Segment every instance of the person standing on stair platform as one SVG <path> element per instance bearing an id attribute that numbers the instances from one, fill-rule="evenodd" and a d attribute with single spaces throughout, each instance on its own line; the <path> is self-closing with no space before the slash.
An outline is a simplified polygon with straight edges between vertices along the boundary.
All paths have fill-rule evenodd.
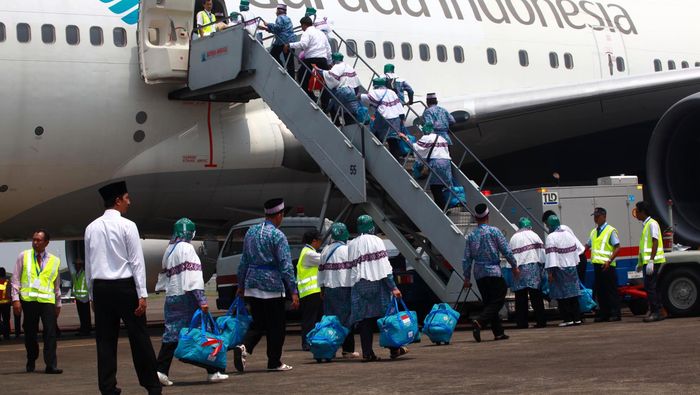
<path id="1" fill-rule="evenodd" d="M 216 15 L 214 15 L 212 11 L 213 5 L 213 0 L 202 0 L 203 10 L 197 13 L 196 17 L 199 37 L 206 37 L 219 30 L 220 30 L 227 25 L 221 23 L 217 23 Z"/>
<path id="2" fill-rule="evenodd" d="M 309 351 L 310 347 L 307 341 L 306 336 L 314 327 L 316 323 L 320 321 L 323 315 L 323 302 L 321 296 L 321 290 L 318 280 L 318 268 L 321 262 L 321 254 L 317 251 L 321 246 L 323 242 L 323 238 L 317 230 L 314 230 L 304 233 L 302 241 L 305 245 L 300 254 L 297 265 L 297 286 L 299 294 L 301 317 L 301 342 L 302 350 Z"/>
<path id="3" fill-rule="evenodd" d="M 326 36 L 319 30 L 314 27 L 311 18 L 303 17 L 300 22 L 303 32 L 301 36 L 300 41 L 291 43 L 284 47 L 285 52 L 289 52 L 289 48 L 304 51 L 303 63 L 306 67 L 300 67 L 298 72 L 297 79 L 301 83 L 301 87 L 306 90 L 308 95 L 314 100 L 316 100 L 314 93 L 308 89 L 308 84 L 315 66 L 322 70 L 329 70 L 328 59 L 331 59 L 331 49 Z M 326 107 L 325 103 L 321 103 L 324 109 Z M 327 94 L 321 96 L 327 97 Z"/>
<path id="4" fill-rule="evenodd" d="M 548 274 L 549 279 L 550 297 L 557 300 L 562 322 L 558 326 L 563 327 L 582 324 L 578 298 L 581 294 L 576 266 L 578 262 L 578 239 L 571 233 L 561 228 L 558 216 L 554 215 L 547 218 L 547 226 L 549 230 L 545 243 L 546 261 L 545 268 Z"/>
<path id="5" fill-rule="evenodd" d="M 657 221 L 650 217 L 651 208 L 648 202 L 641 202 L 637 202 L 635 206 L 634 215 L 638 220 L 643 221 L 643 230 L 640 238 L 637 270 L 640 271 L 644 270 L 644 286 L 648 296 L 649 310 L 649 314 L 644 318 L 643 322 L 654 322 L 663 320 L 664 318 L 661 314 L 662 303 L 660 294 L 657 287 L 661 267 L 666 261 L 661 240 L 660 227 Z"/>
<path id="6" fill-rule="evenodd" d="M 620 300 L 617 288 L 618 287 L 615 260 L 620 250 L 620 243 L 617 230 L 607 223 L 607 213 L 604 207 L 596 207 L 592 215 L 597 228 L 591 230 L 589 239 L 585 247 L 591 251 L 591 262 L 594 268 L 595 281 L 594 290 L 598 304 L 598 311 L 594 322 L 615 321 L 621 321 Z"/>
<path id="7" fill-rule="evenodd" d="M 426 99 L 426 103 L 428 107 L 422 114 L 423 121 L 426 123 L 431 122 L 435 130 L 435 133 L 441 136 L 451 145 L 453 144 L 449 132 L 450 126 L 456 123 L 454 117 L 444 108 L 438 105 L 437 97 L 435 93 L 428 93 Z"/>
<path id="8" fill-rule="evenodd" d="M 520 273 L 512 288 L 515 294 L 515 311 L 517 327 L 523 329 L 528 327 L 528 294 L 535 314 L 537 328 L 546 327 L 546 318 L 541 288 L 544 271 L 545 255 L 544 243 L 538 235 L 533 231 L 530 219 L 523 217 L 518 222 L 519 230 L 514 234 L 509 243 L 517 262 Z"/>
<path id="9" fill-rule="evenodd" d="M 269 53 L 282 65 L 286 65 L 287 73 L 294 78 L 295 72 L 294 57 L 288 52 L 284 52 L 285 45 L 290 43 L 296 41 L 293 24 L 291 20 L 287 15 L 287 4 L 279 4 L 276 10 L 276 22 L 265 24 L 260 28 L 271 33 L 275 36 Z"/>
<path id="10" fill-rule="evenodd" d="M 361 94 L 360 99 L 366 106 L 376 108 L 374 121 L 371 127 L 371 131 L 380 141 L 388 143 L 389 152 L 398 160 L 401 155 L 399 136 L 401 132 L 403 108 L 399 99 L 395 92 L 387 88 L 385 78 L 375 78 L 373 81 L 373 88 L 366 94 Z"/>
<path id="11" fill-rule="evenodd" d="M 509 338 L 504 332 L 498 312 L 503 308 L 507 291 L 507 286 L 501 272 L 500 263 L 500 255 L 502 254 L 511 266 L 515 279 L 520 275 L 515 258 L 503 233 L 497 228 L 489 225 L 489 210 L 486 204 L 480 203 L 475 208 L 475 217 L 479 226 L 471 232 L 467 238 L 463 261 L 464 287 L 471 287 L 471 277 L 472 266 L 474 266 L 474 277 L 482 297 L 484 307 L 478 319 L 472 322 L 474 339 L 481 343 L 481 329 L 489 323 L 494 336 L 494 340 L 505 340 Z"/>
<path id="12" fill-rule="evenodd" d="M 410 84 L 402 78 L 398 76 L 395 72 L 395 65 L 391 64 L 386 64 L 384 67 L 384 77 L 386 81 L 386 86 L 395 92 L 400 100 L 401 104 L 412 105 L 414 97 L 414 91 Z M 408 95 L 408 101 L 404 100 L 406 99 L 404 92 Z"/>
<path id="13" fill-rule="evenodd" d="M 446 209 L 447 202 L 445 196 L 444 189 L 452 187 L 452 164 L 450 155 L 448 142 L 440 135 L 433 133 L 433 126 L 430 122 L 423 125 L 423 135 L 420 140 L 413 144 L 414 151 L 427 162 L 431 169 L 428 183 L 436 205 L 442 210 Z M 407 144 L 411 144 L 409 138 L 404 134 L 399 135 Z"/>
<path id="14" fill-rule="evenodd" d="M 331 55 L 333 65 L 330 70 L 321 70 L 324 79 L 327 86 L 340 103 L 332 103 L 328 110 L 332 112 L 342 110 L 344 115 L 345 125 L 349 125 L 353 123 L 353 116 L 357 117 L 359 106 L 359 102 L 357 98 L 357 91 L 360 86 L 360 82 L 356 72 L 349 64 L 345 63 L 343 54 L 336 52 Z"/>

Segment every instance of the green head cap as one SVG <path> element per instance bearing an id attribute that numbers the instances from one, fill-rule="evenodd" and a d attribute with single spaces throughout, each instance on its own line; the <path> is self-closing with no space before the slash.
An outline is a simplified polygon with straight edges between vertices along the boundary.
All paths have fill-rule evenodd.
<path id="1" fill-rule="evenodd" d="M 551 232 L 552 232 L 558 229 L 561 225 L 559 217 L 555 215 L 552 215 L 547 218 L 547 225 L 550 231 Z"/>
<path id="2" fill-rule="evenodd" d="M 519 220 L 518 225 L 519 229 L 527 228 L 531 228 L 532 227 L 532 223 L 530 219 L 525 217 L 521 217 Z"/>
<path id="3" fill-rule="evenodd" d="M 386 85 L 386 79 L 384 78 L 374 78 L 373 81 L 373 86 L 376 87 L 385 87 Z"/>
<path id="4" fill-rule="evenodd" d="M 195 234 L 196 228 L 194 222 L 187 218 L 181 218 L 174 224 L 173 231 L 173 239 L 183 239 L 189 241 L 193 239 Z"/>
<path id="5" fill-rule="evenodd" d="M 317 11 L 315 8 L 311 7 L 307 7 L 306 9 L 305 16 L 311 16 L 316 15 Z"/>
<path id="6" fill-rule="evenodd" d="M 433 132 L 434 132 L 434 126 L 432 122 L 427 122 L 423 125 L 422 130 L 424 134 L 429 134 Z"/>
<path id="7" fill-rule="evenodd" d="M 249 10 L 249 1 L 247 0 L 241 0 L 239 7 L 240 11 L 245 11 Z"/>
<path id="8" fill-rule="evenodd" d="M 375 225 L 372 217 L 368 215 L 363 215 L 357 218 L 357 229 L 359 233 L 366 234 L 370 234 L 374 233 L 375 229 Z"/>
<path id="9" fill-rule="evenodd" d="M 345 224 L 341 222 L 336 222 L 332 224 L 330 230 L 332 239 L 336 241 L 340 241 L 345 242 L 349 239 L 349 233 L 347 228 Z"/>
<path id="10" fill-rule="evenodd" d="M 344 60 L 344 56 L 343 54 L 339 52 L 336 52 L 331 55 L 333 63 L 334 62 L 340 62 Z"/>
<path id="11" fill-rule="evenodd" d="M 393 73 L 395 70 L 395 66 L 392 64 L 386 64 L 384 67 L 384 73 Z"/>

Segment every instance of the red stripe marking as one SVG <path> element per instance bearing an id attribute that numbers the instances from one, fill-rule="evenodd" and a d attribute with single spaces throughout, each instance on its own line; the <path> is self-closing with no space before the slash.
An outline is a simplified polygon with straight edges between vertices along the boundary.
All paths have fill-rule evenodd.
<path id="1" fill-rule="evenodd" d="M 236 284 L 237 284 L 238 280 L 237 279 L 237 275 L 223 275 L 221 276 L 217 276 L 216 281 L 217 285 Z"/>

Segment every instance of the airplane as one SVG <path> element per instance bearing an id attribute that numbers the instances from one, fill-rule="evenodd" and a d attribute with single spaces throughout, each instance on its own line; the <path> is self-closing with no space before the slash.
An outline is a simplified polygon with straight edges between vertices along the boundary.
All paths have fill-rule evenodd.
<path id="1" fill-rule="evenodd" d="M 193 219 L 206 239 L 222 238 L 231 225 L 260 214 L 260 204 L 269 197 L 285 196 L 289 205 L 303 207 L 308 212 L 319 212 L 327 180 L 300 144 L 261 99 L 237 104 L 170 101 L 167 94 L 186 85 L 188 42 L 200 0 L 37 0 L 30 2 L 3 2 L 0 6 L 0 63 L 3 76 L 0 111 L 0 240 L 26 240 L 37 226 L 51 229 L 54 239 L 69 239 L 67 249 L 78 251 L 85 226 L 103 212 L 97 189 L 114 180 L 127 179 L 133 204 L 128 215 L 147 238 L 168 238 L 173 222 L 184 215 Z M 555 170 L 571 184 L 617 173 L 646 175 L 646 186 L 663 218 L 666 198 L 674 198 L 678 235 L 700 243 L 700 212 L 697 208 L 697 166 L 692 155 L 699 143 L 693 130 L 700 89 L 700 54 L 694 2 L 683 0 L 660 2 L 648 0 L 587 1 L 559 0 L 250 0 L 251 9 L 267 21 L 273 20 L 277 4 L 286 3 L 295 25 L 309 5 L 333 22 L 334 28 L 353 48 L 341 48 L 350 60 L 355 49 L 379 70 L 388 62 L 422 95 L 436 91 L 442 105 L 459 116 L 458 135 L 507 185 L 546 184 Z M 214 12 L 222 17 L 238 9 L 238 0 L 214 0 Z M 363 81 L 369 81 L 369 70 L 358 68 Z M 328 212 L 340 209 L 336 200 Z"/>

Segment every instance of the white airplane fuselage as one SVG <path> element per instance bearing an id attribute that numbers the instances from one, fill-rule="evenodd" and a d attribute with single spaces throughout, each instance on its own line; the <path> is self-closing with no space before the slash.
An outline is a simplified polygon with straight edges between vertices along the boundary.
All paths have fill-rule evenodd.
<path id="1" fill-rule="evenodd" d="M 230 224 L 251 216 L 264 199 L 280 195 L 312 212 L 321 207 L 325 178 L 304 161 L 301 146 L 261 100 L 231 105 L 170 101 L 167 94 L 183 84 L 145 85 L 139 67 L 136 24 L 122 20 L 135 9 L 110 11 L 129 0 L 92 0 L 72 1 L 38 0 L 31 2 L 4 2 L 0 7 L 0 23 L 4 24 L 5 38 L 0 44 L 0 68 L 3 80 L 0 101 L 0 240 L 29 238 L 31 228 L 50 227 L 56 238 L 81 238 L 86 224 L 102 212 L 97 187 L 111 180 L 128 178 L 134 205 L 129 215 L 147 236 L 167 236 L 173 221 L 182 216 L 191 217 L 208 229 L 200 233 L 221 236 Z M 658 58 L 666 71 L 671 59 L 680 70 L 683 61 L 694 67 L 700 58 L 696 17 L 699 6 L 691 1 L 618 0 L 614 1 L 496 0 L 488 1 L 406 0 L 288 1 L 290 18 L 297 24 L 305 5 L 317 7 L 320 17 L 328 16 L 339 35 L 356 41 L 363 57 L 367 40 L 375 44 L 377 56 L 367 60 L 380 71 L 384 63 L 395 63 L 398 74 L 410 82 L 421 99 L 426 92 L 436 92 L 449 110 L 469 110 L 470 98 L 495 92 L 514 91 L 651 73 Z M 251 1 L 253 11 L 267 20 L 273 20 L 276 1 Z M 80 28 L 80 41 L 76 46 L 66 43 L 66 29 L 70 24 Z M 42 43 L 42 24 L 55 26 L 55 42 Z M 114 46 L 113 29 L 126 29 L 127 44 L 123 47 Z M 30 24 L 31 41 L 19 43 L 17 25 Z M 103 44 L 91 44 L 90 27 L 102 28 Z M 383 43 L 393 43 L 395 59 L 384 58 Z M 401 43 L 411 43 L 412 60 L 403 60 Z M 420 59 L 420 44 L 430 47 L 430 61 Z M 487 60 L 487 48 L 495 48 L 497 61 L 492 65 Z M 465 62 L 455 62 L 455 45 L 463 49 Z M 448 60 L 438 61 L 438 45 L 445 45 Z M 534 146 L 553 138 L 534 136 L 528 143 Z M 228 12 L 237 10 L 238 1 L 227 1 Z M 527 51 L 527 67 L 521 64 L 519 51 Z M 557 53 L 558 68 L 550 66 L 551 53 Z M 513 151 L 503 140 L 488 144 L 503 144 L 503 152 Z M 371 75 L 359 68 L 365 84 Z M 566 66 L 565 54 L 571 54 L 572 66 Z M 624 67 L 618 68 L 617 57 L 624 58 Z"/>

